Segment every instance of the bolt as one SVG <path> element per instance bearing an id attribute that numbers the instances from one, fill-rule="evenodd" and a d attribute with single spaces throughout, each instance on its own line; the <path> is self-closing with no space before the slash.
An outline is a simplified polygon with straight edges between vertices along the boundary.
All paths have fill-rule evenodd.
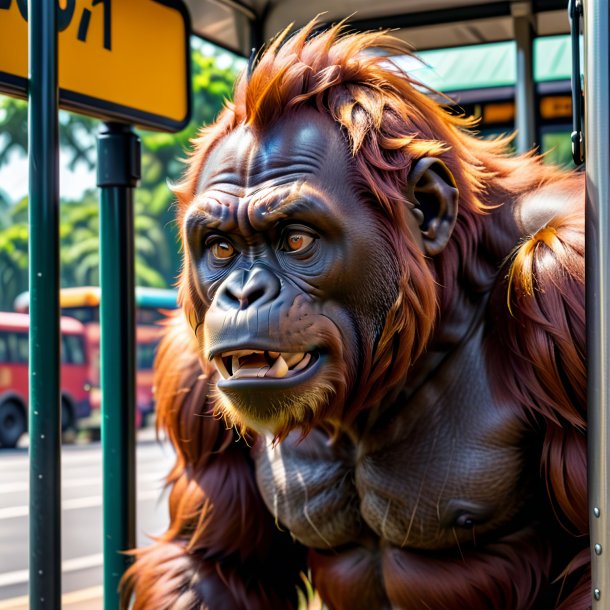
<path id="1" fill-rule="evenodd" d="M 594 546 L 594 550 L 596 554 L 597 555 L 601 555 L 602 551 L 602 546 L 599 544 L 595 544 Z"/>

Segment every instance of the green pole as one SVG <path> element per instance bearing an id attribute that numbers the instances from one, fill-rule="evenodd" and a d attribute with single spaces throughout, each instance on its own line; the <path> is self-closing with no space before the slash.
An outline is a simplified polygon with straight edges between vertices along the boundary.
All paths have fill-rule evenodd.
<path id="1" fill-rule="evenodd" d="M 122 553 L 135 546 L 135 332 L 133 190 L 140 176 L 140 141 L 129 126 L 115 123 L 105 123 L 98 137 L 98 185 L 101 189 L 100 225 L 101 348 L 103 483 L 104 564 L 104 610 L 116 610 L 118 606 L 118 588 L 121 577 L 131 560 Z"/>
<path id="2" fill-rule="evenodd" d="M 30 454 L 29 547 L 30 551 L 29 582 L 30 610 L 61 608 L 61 465 L 59 279 L 59 209 L 57 53 L 56 2 L 47 0 L 29 0 L 29 279 L 30 301 L 29 374 L 29 418 Z"/>

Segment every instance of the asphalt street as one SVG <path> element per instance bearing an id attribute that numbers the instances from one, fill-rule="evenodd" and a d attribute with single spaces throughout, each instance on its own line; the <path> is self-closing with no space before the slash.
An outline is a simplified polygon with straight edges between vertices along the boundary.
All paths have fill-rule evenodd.
<path id="1" fill-rule="evenodd" d="M 62 590 L 65 594 L 63 607 L 82 610 L 98 608 L 102 581 L 102 461 L 100 443 L 64 446 L 62 453 Z M 28 462 L 27 449 L 0 450 L 0 610 L 15 610 L 28 607 L 24 604 L 28 586 Z M 173 463 L 173 453 L 170 447 L 156 442 L 153 431 L 145 431 L 137 446 L 137 545 L 142 546 L 150 543 L 149 536 L 161 533 L 167 525 L 166 497 L 163 491 L 163 479 Z"/>

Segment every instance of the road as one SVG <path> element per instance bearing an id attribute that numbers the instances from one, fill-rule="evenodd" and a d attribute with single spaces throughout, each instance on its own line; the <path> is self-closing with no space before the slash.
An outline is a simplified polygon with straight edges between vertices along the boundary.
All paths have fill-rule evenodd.
<path id="1" fill-rule="evenodd" d="M 62 590 L 65 594 L 63 607 L 73 610 L 92 610 L 100 608 L 102 573 L 102 464 L 100 443 L 64 446 L 62 456 Z M 0 610 L 20 610 L 27 607 L 24 597 L 27 593 L 28 569 L 28 458 L 26 449 L 0 450 Z M 173 463 L 173 454 L 170 447 L 156 442 L 152 431 L 145 431 L 137 446 L 137 545 L 141 546 L 150 543 L 149 536 L 163 532 L 168 519 L 162 479 Z"/>

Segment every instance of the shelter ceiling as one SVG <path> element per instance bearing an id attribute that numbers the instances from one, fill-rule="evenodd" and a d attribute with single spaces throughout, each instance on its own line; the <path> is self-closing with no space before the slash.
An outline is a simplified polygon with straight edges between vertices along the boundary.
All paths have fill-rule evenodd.
<path id="1" fill-rule="evenodd" d="M 516 0 L 489 2 L 485 0 L 366 0 L 245 0 L 185 0 L 191 13 L 193 32 L 223 47 L 246 56 L 257 42 L 267 40 L 292 22 L 298 28 L 320 13 L 322 21 L 335 22 L 349 15 L 353 27 L 364 29 L 387 28 L 396 29 L 395 35 L 408 42 L 417 50 L 493 42 L 514 39 L 513 15 L 530 10 L 537 35 L 568 34 L 567 0 L 535 0 L 531 2 Z"/>

